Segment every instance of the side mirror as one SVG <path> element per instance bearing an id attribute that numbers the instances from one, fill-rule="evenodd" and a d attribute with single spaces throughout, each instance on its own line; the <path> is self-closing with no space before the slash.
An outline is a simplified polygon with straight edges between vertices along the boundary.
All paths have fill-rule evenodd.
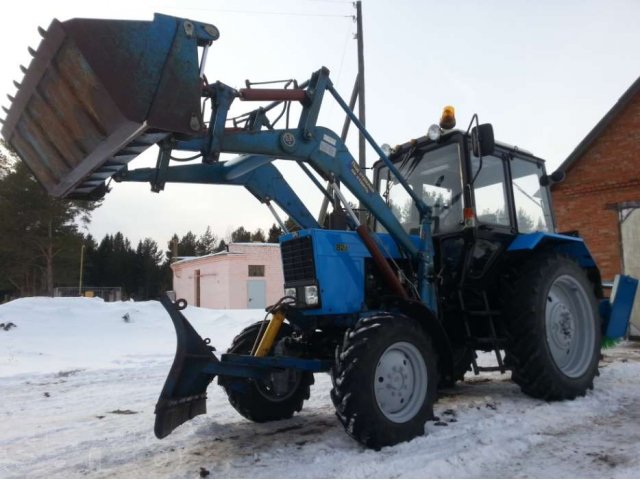
<path id="1" fill-rule="evenodd" d="M 565 179 L 566 176 L 564 171 L 556 170 L 550 175 L 543 175 L 540 179 L 540 186 L 546 186 L 561 182 Z"/>
<path id="2" fill-rule="evenodd" d="M 495 143 L 493 129 L 491 124 L 482 124 L 471 129 L 471 135 L 472 147 L 474 156 L 479 157 L 493 154 L 495 147 Z"/>

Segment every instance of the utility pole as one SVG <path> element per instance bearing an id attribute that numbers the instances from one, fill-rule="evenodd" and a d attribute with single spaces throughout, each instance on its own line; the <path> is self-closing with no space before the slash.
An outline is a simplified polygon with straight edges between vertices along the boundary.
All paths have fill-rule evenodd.
<path id="1" fill-rule="evenodd" d="M 84 255 L 85 247 L 84 242 L 81 247 L 80 263 L 79 282 L 79 296 L 83 296 L 82 292 L 83 282 L 84 257 Z"/>
<path id="2" fill-rule="evenodd" d="M 366 125 L 365 101 L 364 61 L 363 48 L 363 37 L 361 0 L 359 0 L 353 3 L 356 9 L 356 15 L 355 19 L 357 27 L 356 37 L 357 41 L 358 67 L 358 71 L 349 103 L 349 107 L 353 112 L 357 99 L 359 109 L 358 114 L 358 118 L 364 128 Z M 359 168 L 364 172 L 366 167 L 366 140 L 361 131 L 359 134 Z M 328 197 L 324 197 L 318 218 L 320 225 L 324 224 L 329 201 Z M 347 137 L 351 121 L 348 115 L 345 118 L 341 135 L 342 142 L 345 142 Z M 332 193 L 332 186 L 328 183 L 327 190 Z M 360 202 L 359 208 L 364 211 L 364 205 Z M 365 221 L 364 216 L 362 216 L 361 221 Z"/>
<path id="3" fill-rule="evenodd" d="M 359 108 L 358 117 L 363 127 L 366 127 L 365 102 L 365 77 L 364 66 L 363 43 L 362 12 L 361 0 L 356 1 L 356 12 L 358 61 L 358 74 L 357 78 L 358 88 L 358 106 Z M 359 167 L 362 172 L 366 174 L 366 143 L 364 135 L 360 131 L 359 138 Z M 361 201 L 359 207 L 360 211 L 359 215 L 361 222 L 365 222 L 364 206 Z"/>
<path id="4" fill-rule="evenodd" d="M 361 5 L 361 0 L 356 1 L 356 7 L 357 39 L 358 61 L 358 104 L 359 108 L 358 117 L 364 128 L 366 126 L 365 103 L 365 78 L 364 67 L 363 44 L 362 12 Z M 366 144 L 364 135 L 360 131 L 359 140 L 359 166 L 362 171 L 366 168 L 366 156 L 365 152 Z"/>

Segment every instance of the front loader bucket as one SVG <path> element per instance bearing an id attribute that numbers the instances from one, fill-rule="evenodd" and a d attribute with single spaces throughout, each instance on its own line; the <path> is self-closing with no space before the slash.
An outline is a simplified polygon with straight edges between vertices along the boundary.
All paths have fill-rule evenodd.
<path id="1" fill-rule="evenodd" d="M 165 295 L 159 300 L 169 314 L 175 327 L 177 339 L 177 346 L 175 358 L 163 388 L 155 409 L 156 416 L 154 429 L 155 435 L 159 438 L 163 438 L 170 434 L 175 428 L 198 415 L 206 413 L 206 389 L 216 375 L 206 371 L 208 366 L 212 363 L 218 363 L 216 356 L 212 353 L 214 349 L 204 340 L 197 333 L 184 316 L 180 313 L 179 307 Z"/>
<path id="2" fill-rule="evenodd" d="M 56 197 L 87 198 L 98 197 L 105 192 L 105 181 L 146 149 L 172 133 L 194 135 L 199 133 L 203 125 L 200 102 L 202 81 L 200 75 L 197 47 L 208 45 L 219 36 L 214 26 L 168 16 L 156 14 L 153 21 L 135 21 L 76 19 L 63 22 L 54 20 L 46 31 L 40 30 L 43 38 L 28 68 L 4 120 L 2 135 L 29 167 L 48 193 Z"/>

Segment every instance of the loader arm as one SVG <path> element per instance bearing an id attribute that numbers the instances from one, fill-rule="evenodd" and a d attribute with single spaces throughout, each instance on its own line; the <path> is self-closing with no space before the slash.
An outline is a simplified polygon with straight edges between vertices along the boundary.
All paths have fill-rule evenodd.
<path id="1" fill-rule="evenodd" d="M 300 130 L 277 130 L 243 133 L 226 133 L 221 139 L 221 151 L 232 153 L 243 153 L 268 155 L 286 160 L 292 160 L 307 163 L 323 176 L 331 181 L 337 181 L 344 185 L 388 231 L 402 248 L 414 258 L 418 257 L 418 250 L 398 220 L 361 169 L 347 148 L 336 133 L 324 127 L 316 127 L 310 130 L 311 135 L 307 138 L 302 138 Z M 283 151 L 282 144 L 286 136 L 295 143 L 290 152 Z"/>
<path id="2" fill-rule="evenodd" d="M 163 174 L 163 180 L 172 183 L 183 183 L 229 185 L 243 186 L 261 202 L 267 204 L 272 201 L 280 207 L 302 228 L 320 228 L 320 226 L 290 186 L 284 179 L 276 167 L 271 164 L 272 159 L 264 156 L 252 155 L 224 162 L 218 162 L 211 164 L 203 163 L 168 167 Z M 148 182 L 153 184 L 157 177 L 157 168 L 144 168 L 128 171 L 126 170 L 113 177 L 116 182 Z"/>

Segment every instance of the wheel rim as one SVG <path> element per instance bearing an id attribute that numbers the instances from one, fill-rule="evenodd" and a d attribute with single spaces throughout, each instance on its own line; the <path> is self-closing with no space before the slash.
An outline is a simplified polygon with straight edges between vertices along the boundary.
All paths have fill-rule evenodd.
<path id="1" fill-rule="evenodd" d="M 386 349 L 381 356 L 376 367 L 374 381 L 374 392 L 377 405 L 386 418 L 396 423 L 404 423 L 415 417 L 422 408 L 427 394 L 428 376 L 425 361 L 419 350 L 413 345 L 407 342 L 397 342 Z"/>
<path id="2" fill-rule="evenodd" d="M 545 312 L 546 332 L 547 343 L 556 366 L 568 377 L 577 378 L 584 374 L 590 364 L 592 359 L 595 336 L 593 312 L 589 296 L 577 279 L 568 275 L 563 275 L 554 280 L 548 294 Z"/>
<path id="3" fill-rule="evenodd" d="M 268 379 L 262 380 L 256 380 L 255 384 L 259 393 L 268 400 L 274 402 L 281 402 L 290 398 L 296 391 L 300 385 L 302 378 L 301 372 L 288 369 L 281 372 L 272 373 Z M 278 391 L 274 384 L 279 381 L 287 384 L 286 389 Z M 279 380 L 275 376 L 281 376 Z"/>

